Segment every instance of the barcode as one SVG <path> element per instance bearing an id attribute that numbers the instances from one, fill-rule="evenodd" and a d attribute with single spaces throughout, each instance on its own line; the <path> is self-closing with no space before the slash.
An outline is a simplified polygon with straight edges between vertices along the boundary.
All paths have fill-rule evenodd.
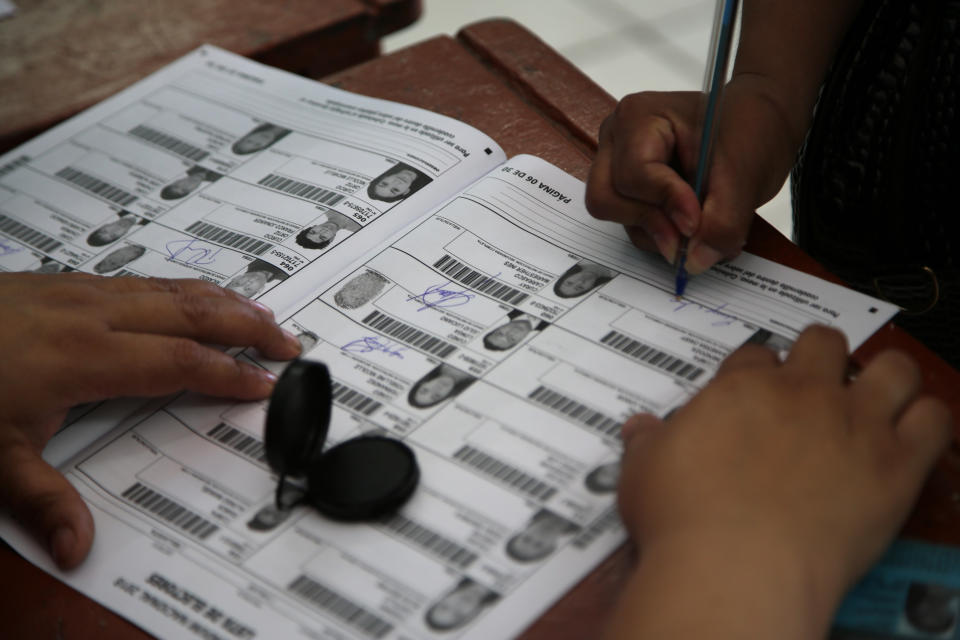
<path id="1" fill-rule="evenodd" d="M 500 282 L 491 277 L 470 268 L 447 254 L 440 259 L 433 266 L 449 277 L 469 287 L 503 301 L 513 304 L 518 304 L 528 298 L 527 294 Z"/>
<path id="2" fill-rule="evenodd" d="M 261 463 L 266 463 L 265 447 L 261 441 L 224 423 L 219 423 L 214 428 L 209 431 L 207 435 L 219 442 L 226 445 L 247 457 Z"/>
<path id="3" fill-rule="evenodd" d="M 282 192 L 326 205 L 332 206 L 343 200 L 345 196 L 307 183 L 297 181 L 274 174 L 270 174 L 260 180 L 257 184 Z"/>
<path id="4" fill-rule="evenodd" d="M 61 242 L 51 237 L 23 224 L 16 220 L 0 214 L 0 232 L 3 232 L 20 241 L 42 251 L 49 252 L 54 250 L 62 246 Z"/>
<path id="5" fill-rule="evenodd" d="M 332 381 L 332 398 L 334 402 L 348 409 L 360 412 L 365 416 L 369 416 L 382 406 L 380 402 L 348 387 L 337 382 Z"/>
<path id="6" fill-rule="evenodd" d="M 502 483 L 510 486 L 540 500 L 546 500 L 556 493 L 556 489 L 542 482 L 511 465 L 505 463 L 466 444 L 454 453 L 454 458 L 493 478 Z"/>
<path id="7" fill-rule="evenodd" d="M 584 531 L 573 541 L 573 545 L 580 549 L 584 549 L 597 538 L 602 534 L 611 529 L 620 525 L 621 521 L 615 504 L 609 508 L 603 513 Z"/>
<path id="8" fill-rule="evenodd" d="M 690 381 L 694 381 L 704 373 L 704 369 L 696 365 L 658 350 L 651 346 L 628 337 L 616 331 L 611 331 L 600 341 L 635 359 L 663 370 L 667 372 Z"/>
<path id="9" fill-rule="evenodd" d="M 199 539 L 204 540 L 220 528 L 194 512 L 150 489 L 138 482 L 123 492 L 122 497 L 132 503 Z"/>
<path id="10" fill-rule="evenodd" d="M 288 586 L 288 590 L 319 608 L 328 612 L 344 622 L 375 638 L 380 638 L 392 631 L 393 625 L 367 610 L 312 579 L 304 575 L 300 575 Z"/>
<path id="11" fill-rule="evenodd" d="M 28 156 L 21 156 L 6 164 L 6 165 L 0 166 L 0 177 L 1 177 L 28 163 L 30 159 Z"/>
<path id="12" fill-rule="evenodd" d="M 272 244 L 256 238 L 228 230 L 218 226 L 199 221 L 196 221 L 187 227 L 186 231 L 195 235 L 200 238 L 255 255 L 261 255 L 272 248 Z"/>
<path id="13" fill-rule="evenodd" d="M 70 167 L 65 167 L 56 173 L 57 176 L 65 179 L 98 196 L 115 203 L 122 205 L 127 205 L 136 200 L 135 196 L 121 189 L 83 172 L 77 170 Z"/>
<path id="14" fill-rule="evenodd" d="M 466 568 L 478 557 L 475 553 L 439 534 L 399 514 L 395 514 L 382 520 L 382 524 L 396 533 L 436 556 L 461 568 Z"/>
<path id="15" fill-rule="evenodd" d="M 404 343 L 427 352 L 440 358 L 445 358 L 456 350 L 456 346 L 388 316 L 377 311 L 374 311 L 364 319 L 363 323 L 383 333 Z"/>
<path id="16" fill-rule="evenodd" d="M 573 419 L 573 420 L 607 436 L 617 438 L 621 422 L 607 416 L 561 394 L 542 386 L 538 386 L 528 397 L 540 404 Z"/>
<path id="17" fill-rule="evenodd" d="M 180 156 L 196 161 L 204 160 L 209 154 L 207 151 L 187 143 L 177 138 L 143 125 L 139 125 L 128 132 L 132 135 L 148 142 L 154 145 L 162 147 Z"/>
<path id="18" fill-rule="evenodd" d="M 137 277 L 142 278 L 147 277 L 142 275 L 126 269 L 122 269 L 111 275 L 114 277 Z"/>

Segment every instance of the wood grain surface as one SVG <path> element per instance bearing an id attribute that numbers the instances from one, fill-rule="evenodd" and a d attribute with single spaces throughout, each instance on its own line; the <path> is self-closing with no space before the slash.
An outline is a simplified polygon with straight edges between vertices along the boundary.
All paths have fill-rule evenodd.
<path id="1" fill-rule="evenodd" d="M 413 22 L 420 15 L 421 0 L 274 0 L 267 2 L 241 2 L 222 0 L 17 0 L 17 14 L 0 22 L 0 153 L 49 127 L 112 94 L 206 42 L 290 71 L 318 77 L 377 56 L 380 38 Z"/>

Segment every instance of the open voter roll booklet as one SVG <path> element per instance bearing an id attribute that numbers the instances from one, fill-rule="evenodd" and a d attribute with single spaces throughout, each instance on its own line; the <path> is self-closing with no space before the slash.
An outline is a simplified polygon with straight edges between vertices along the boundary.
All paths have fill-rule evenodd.
<path id="1" fill-rule="evenodd" d="M 893 316 L 896 307 L 746 253 L 692 280 L 683 299 L 674 298 L 672 269 L 660 257 L 637 251 L 619 225 L 595 220 L 584 210 L 583 183 L 533 155 L 508 158 L 491 138 L 459 121 L 412 107 L 351 94 L 205 46 L 0 158 L 0 270 L 205 279 L 266 303 L 304 346 L 303 358 L 326 362 L 333 381 L 330 445 L 360 434 L 388 434 L 414 449 L 422 478 L 412 498 L 398 511 L 368 524 L 337 523 L 308 508 L 275 509 L 276 478 L 266 463 L 262 438 L 266 403 L 235 403 L 187 393 L 143 406 L 125 400 L 77 409 L 44 453 L 88 500 L 98 531 L 91 554 L 75 572 L 59 573 L 40 546 L 6 516 L 0 534 L 29 560 L 160 638 L 499 638 L 517 635 L 626 539 L 615 510 L 621 423 L 636 411 L 666 415 L 706 384 L 726 354 L 751 340 L 783 351 L 812 322 L 837 327 L 855 348 Z M 247 349 L 236 357 L 279 373 L 284 366 Z"/>

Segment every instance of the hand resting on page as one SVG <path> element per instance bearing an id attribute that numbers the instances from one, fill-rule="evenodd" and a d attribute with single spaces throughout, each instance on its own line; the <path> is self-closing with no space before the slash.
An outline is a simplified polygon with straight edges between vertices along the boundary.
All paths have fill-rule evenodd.
<path id="1" fill-rule="evenodd" d="M 158 396 L 185 390 L 249 400 L 268 397 L 275 381 L 273 374 L 237 360 L 208 344 L 227 346 L 253 346 L 272 359 L 293 359 L 300 351 L 299 342 L 276 325 L 273 315 L 265 306 L 217 286 L 196 280 L 170 280 L 131 278 L 108 278 L 84 274 L 16 274 L 0 274 L 0 351 L 5 362 L 0 370 L 0 506 L 29 528 L 63 569 L 77 566 L 88 553 L 94 534 L 92 517 L 76 490 L 62 475 L 41 459 L 41 451 L 61 424 L 68 410 L 79 404 L 122 396 Z"/>
<path id="2" fill-rule="evenodd" d="M 783 363 L 767 348 L 751 344 L 729 356 L 712 382 L 664 421 L 650 415 L 636 415 L 623 426 L 625 449 L 619 486 L 619 504 L 624 521 L 640 552 L 639 565 L 628 583 L 610 629 L 611 638 L 824 638 L 843 594 L 885 548 L 904 521 L 932 465 L 950 439 L 950 413 L 942 401 L 920 395 L 920 373 L 910 357 L 890 350 L 872 359 L 853 382 L 846 381 L 847 351 L 843 335 L 832 329 L 814 327 L 802 333 Z"/>

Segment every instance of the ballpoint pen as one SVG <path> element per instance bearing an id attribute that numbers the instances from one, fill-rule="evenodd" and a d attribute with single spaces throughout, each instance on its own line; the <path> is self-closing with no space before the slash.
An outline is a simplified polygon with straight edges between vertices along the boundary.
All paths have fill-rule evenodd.
<path id="1" fill-rule="evenodd" d="M 711 41 L 703 86 L 703 93 L 706 98 L 701 117 L 700 140 L 693 184 L 694 191 L 702 208 L 706 195 L 706 188 L 716 134 L 721 97 L 726 80 L 733 33 L 739 4 L 739 0 L 717 0 Z M 688 278 L 686 262 L 689 245 L 689 237 L 682 236 L 675 261 L 675 295 L 680 298 L 685 290 Z"/>

